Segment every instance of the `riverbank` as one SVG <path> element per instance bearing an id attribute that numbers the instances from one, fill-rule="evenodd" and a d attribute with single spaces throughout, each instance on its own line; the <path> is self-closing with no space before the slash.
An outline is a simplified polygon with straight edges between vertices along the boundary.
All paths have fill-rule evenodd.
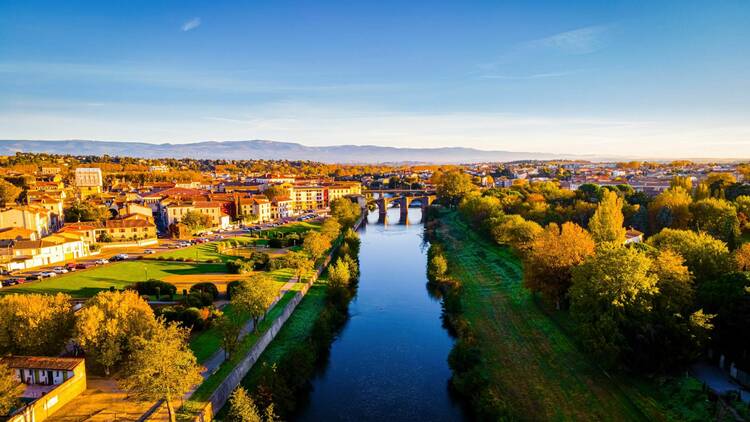
<path id="1" fill-rule="evenodd" d="M 450 276 L 460 284 L 457 303 L 447 303 L 458 327 L 459 340 L 451 355 L 451 362 L 454 372 L 452 383 L 468 400 L 479 419 L 550 420 L 659 420 L 670 419 L 685 420 L 685 415 L 692 413 L 698 421 L 705 415 L 702 397 L 693 385 L 676 384 L 670 388 L 657 388 L 650 380 L 639 380 L 607 374 L 579 348 L 574 338 L 540 308 L 522 285 L 523 266 L 513 252 L 483 238 L 466 225 L 455 212 L 443 211 L 433 223 L 432 238 L 441 244 L 449 264 Z M 679 403 L 671 403 L 670 393 L 683 400 Z"/>

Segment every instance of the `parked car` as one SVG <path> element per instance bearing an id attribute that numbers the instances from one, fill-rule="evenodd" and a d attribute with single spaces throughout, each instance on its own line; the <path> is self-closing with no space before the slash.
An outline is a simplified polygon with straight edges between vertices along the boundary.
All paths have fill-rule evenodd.
<path id="1" fill-rule="evenodd" d="M 124 261 L 130 258 L 129 257 L 127 254 L 118 254 L 109 259 L 111 260 L 109 261 Z"/>
<path id="2" fill-rule="evenodd" d="M 84 262 L 82 263 L 78 263 L 75 268 L 78 269 L 87 269 L 92 267 L 96 264 L 94 264 L 90 262 Z"/>
<path id="3" fill-rule="evenodd" d="M 25 278 L 19 277 L 11 277 L 13 278 L 9 278 L 2 281 L 2 285 L 4 286 L 8 286 L 17 285 L 22 283 L 25 282 Z"/>
<path id="4" fill-rule="evenodd" d="M 147 255 L 151 254 L 155 254 L 156 252 L 155 250 L 151 249 L 146 249 L 142 252 Z"/>
<path id="5" fill-rule="evenodd" d="M 100 265 L 108 264 L 109 262 L 109 260 L 105 259 L 97 259 L 96 261 L 95 259 L 95 264 Z"/>
<path id="6" fill-rule="evenodd" d="M 31 281 L 40 280 L 42 277 L 40 273 L 29 273 L 31 274 L 27 274 L 25 278 L 26 280 L 27 281 Z"/>
<path id="7" fill-rule="evenodd" d="M 51 269 L 57 274 L 64 274 L 70 271 L 64 267 L 60 266 L 58 266 Z"/>
<path id="8" fill-rule="evenodd" d="M 65 268 L 69 271 L 75 271 L 77 268 L 77 264 L 75 263 L 69 263 L 65 265 Z"/>

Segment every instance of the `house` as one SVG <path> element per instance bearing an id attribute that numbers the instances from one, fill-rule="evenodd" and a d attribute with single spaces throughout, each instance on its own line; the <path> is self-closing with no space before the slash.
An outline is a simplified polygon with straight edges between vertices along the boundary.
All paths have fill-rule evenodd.
<path id="1" fill-rule="evenodd" d="M 69 232 L 61 232 L 36 240 L 0 240 L 0 265 L 7 270 L 25 270 L 37 267 L 76 259 L 82 257 L 88 256 L 89 252 L 88 244 L 81 234 Z"/>
<path id="2" fill-rule="evenodd" d="M 238 198 L 235 206 L 238 208 L 238 215 L 257 222 L 266 222 L 272 220 L 272 206 L 270 201 L 264 196 L 259 195 L 255 196 L 243 198 Z"/>
<path id="3" fill-rule="evenodd" d="M 85 362 L 83 358 L 42 357 L 24 356 L 7 356 L 0 359 L 0 363 L 7 365 L 12 371 L 17 381 L 22 382 L 24 389 L 20 398 L 24 402 L 24 406 L 14 411 L 7 420 L 11 422 L 42 421 L 48 418 L 70 401 L 86 390 L 87 382 L 86 377 Z"/>
<path id="4" fill-rule="evenodd" d="M 49 234 L 53 226 L 50 210 L 37 206 L 19 206 L 0 210 L 0 228 L 7 228 L 11 227 L 28 229 L 37 232 L 38 235 L 43 236 Z"/>
<path id="5" fill-rule="evenodd" d="M 284 197 L 282 198 L 278 198 L 271 202 L 271 219 L 279 219 L 286 218 L 290 217 L 294 215 L 293 201 L 288 197 Z"/>
<path id="6" fill-rule="evenodd" d="M 102 193 L 103 179 L 101 169 L 97 168 L 75 168 L 75 185 L 79 190 L 83 198 Z"/>
<path id="7" fill-rule="evenodd" d="M 145 217 L 132 214 L 132 218 L 122 218 L 107 220 L 104 225 L 103 230 L 113 241 L 137 240 L 146 239 L 152 239 L 157 237 L 155 224 L 149 219 Z"/>
<path id="8" fill-rule="evenodd" d="M 644 234 L 641 232 L 637 230 L 631 228 L 626 231 L 626 238 L 623 244 L 638 243 L 642 243 Z"/>
<path id="9" fill-rule="evenodd" d="M 78 222 L 74 223 L 66 223 L 57 233 L 73 233 L 83 237 L 85 242 L 92 244 L 96 243 L 98 236 L 102 229 L 101 223 L 97 222 Z"/>
<path id="10" fill-rule="evenodd" d="M 13 227 L 8 228 L 4 228 L 0 229 L 0 240 L 38 240 L 40 237 L 37 232 L 28 229 Z"/>

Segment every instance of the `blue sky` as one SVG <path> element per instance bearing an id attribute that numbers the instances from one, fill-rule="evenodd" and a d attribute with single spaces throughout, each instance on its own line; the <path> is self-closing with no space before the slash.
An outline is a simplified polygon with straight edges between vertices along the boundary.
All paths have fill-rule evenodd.
<path id="1" fill-rule="evenodd" d="M 91 139 L 184 142 L 204 140 L 264 139 L 299 142 L 308 145 L 367 144 L 420 147 L 461 146 L 500 150 L 611 154 L 651 157 L 750 157 L 750 2 L 635 1 L 537 2 L 307 1 L 23 1 L 0 1 L 0 139 Z"/>

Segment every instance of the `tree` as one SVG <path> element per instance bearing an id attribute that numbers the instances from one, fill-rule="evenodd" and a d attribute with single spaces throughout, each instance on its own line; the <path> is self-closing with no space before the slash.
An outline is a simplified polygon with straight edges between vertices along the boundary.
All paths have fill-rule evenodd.
<path id="1" fill-rule="evenodd" d="M 590 220 L 588 227 L 594 239 L 597 243 L 607 242 L 624 243 L 626 230 L 623 226 L 624 218 L 622 211 L 623 203 L 622 199 L 618 197 L 617 192 L 606 190 L 603 194 L 596 211 Z"/>
<path id="2" fill-rule="evenodd" d="M 267 188 L 263 193 L 269 201 L 274 201 L 278 199 L 285 198 L 289 197 L 289 190 L 280 185 L 272 185 Z"/>
<path id="3" fill-rule="evenodd" d="M 713 197 L 723 197 L 725 189 L 735 183 L 736 183 L 736 179 L 734 175 L 730 173 L 724 172 L 711 172 L 707 177 L 704 182 L 707 184 Z"/>
<path id="4" fill-rule="evenodd" d="M 0 297 L 0 354 L 36 355 L 57 356 L 63 349 L 65 344 L 72 335 L 74 319 L 70 300 L 70 296 L 59 293 L 55 296 L 36 294 L 13 294 Z"/>
<path id="5" fill-rule="evenodd" d="M 670 188 L 680 187 L 688 192 L 692 192 L 693 186 L 692 178 L 684 176 L 674 176 L 670 182 Z"/>
<path id="6" fill-rule="evenodd" d="M 227 415 L 227 420 L 230 422 L 262 422 L 263 420 L 252 398 L 248 394 L 246 390 L 242 387 L 237 387 L 233 392 L 230 398 L 230 404 L 229 411 Z"/>
<path id="7" fill-rule="evenodd" d="M 683 257 L 687 266 L 692 272 L 698 284 L 706 280 L 713 279 L 729 271 L 731 267 L 731 261 L 728 248 L 725 243 L 705 233 L 698 233 L 688 230 L 665 229 L 648 240 L 649 244 L 661 250 L 672 250 Z"/>
<path id="8" fill-rule="evenodd" d="M 553 223 L 549 225 L 532 241 L 527 255 L 524 276 L 524 286 L 535 292 L 540 292 L 548 299 L 555 302 L 558 309 L 565 298 L 571 283 L 572 269 L 594 253 L 595 244 L 593 239 L 588 232 L 576 224 L 568 222 L 561 227 Z"/>
<path id="9" fill-rule="evenodd" d="M 428 275 L 431 280 L 439 281 L 445 278 L 448 268 L 447 260 L 445 258 L 442 254 L 436 254 L 430 258 L 428 265 Z"/>
<path id="10" fill-rule="evenodd" d="M 336 219 L 330 218 L 322 224 L 320 232 L 330 241 L 336 239 L 341 231 L 342 226 Z"/>
<path id="11" fill-rule="evenodd" d="M 348 228 L 353 226 L 362 214 L 362 210 L 358 204 L 351 201 L 350 199 L 342 197 L 334 199 L 330 204 L 331 216 L 340 222 L 343 226 Z"/>
<path id="12" fill-rule="evenodd" d="M 496 242 L 500 244 L 506 244 L 511 246 L 522 252 L 527 251 L 531 243 L 544 229 L 536 222 L 525 220 L 521 215 L 513 214 L 499 218 L 499 223 L 495 223 L 491 229 L 491 233 Z"/>
<path id="13" fill-rule="evenodd" d="M 274 302 L 278 295 L 278 289 L 276 283 L 270 279 L 267 275 L 261 273 L 255 274 L 249 278 L 241 281 L 238 287 L 233 291 L 231 301 L 232 305 L 240 311 L 248 314 L 253 321 L 253 331 L 256 331 L 259 320 L 265 315 L 268 309 Z"/>
<path id="14" fill-rule="evenodd" d="M 0 415 L 8 415 L 19 403 L 19 398 L 24 390 L 24 386 L 15 378 L 14 371 L 5 364 L 0 361 Z"/>
<path id="15" fill-rule="evenodd" d="M 286 254 L 281 258 L 284 262 L 284 264 L 287 268 L 291 268 L 295 270 L 295 276 L 299 279 L 297 280 L 301 282 L 306 274 L 312 270 L 314 266 L 314 262 L 305 255 L 304 253 L 291 251 Z"/>
<path id="16" fill-rule="evenodd" d="M 225 357 L 227 360 L 231 358 L 239 345 L 240 341 L 239 337 L 242 330 L 242 324 L 228 316 L 224 313 L 219 319 L 216 326 L 221 334 L 221 345 L 225 353 Z"/>
<path id="17" fill-rule="evenodd" d="M 181 219 L 181 223 L 185 225 L 192 230 L 196 230 L 204 228 L 211 227 L 212 221 L 209 216 L 193 210 L 189 210 Z"/>
<path id="18" fill-rule="evenodd" d="M 703 307 L 706 311 L 716 315 L 714 321 L 715 327 L 712 340 L 719 350 L 731 359 L 741 359 L 746 358 L 747 351 L 750 350 L 750 338 L 747 334 L 750 330 L 750 272 L 731 272 L 715 279 L 709 280 L 698 286 L 698 298 L 699 306 Z"/>
<path id="19" fill-rule="evenodd" d="M 744 232 L 748 231 L 750 228 L 750 196 L 744 195 L 736 197 L 734 204 L 737 210 L 737 215 L 740 225 L 741 230 Z"/>
<path id="20" fill-rule="evenodd" d="M 470 175 L 458 170 L 451 170 L 441 175 L 437 185 L 437 196 L 448 205 L 455 206 L 468 193 L 477 189 L 477 188 L 473 183 Z"/>
<path id="21" fill-rule="evenodd" d="M 89 202 L 77 201 L 70 206 L 64 209 L 64 215 L 65 221 L 72 222 L 80 221 L 81 222 L 95 221 L 102 222 L 107 220 L 112 216 L 110 210 L 102 206 L 97 206 Z"/>
<path id="22" fill-rule="evenodd" d="M 692 198 L 688 192 L 681 187 L 675 187 L 667 190 L 656 196 L 649 206 L 649 221 L 652 232 L 656 233 L 665 227 L 684 229 L 688 228 L 692 217 L 689 207 L 692 202 Z M 664 221 L 664 210 L 668 210 L 670 217 L 669 221 Z"/>
<path id="23" fill-rule="evenodd" d="M 189 329 L 180 327 L 177 323 L 166 323 L 160 321 L 156 324 L 151 337 L 138 336 L 133 339 L 134 346 L 128 361 L 127 369 L 122 372 L 126 375 L 120 382 L 124 390 L 137 399 L 153 401 L 163 399 L 167 406 L 170 422 L 176 422 L 173 400 L 182 396 L 194 386 L 202 381 L 201 370 L 196 358 L 188 346 Z"/>
<path id="24" fill-rule="evenodd" d="M 344 287 L 348 286 L 351 279 L 351 274 L 350 270 L 349 265 L 340 258 L 332 265 L 328 269 L 328 274 L 329 286 L 336 288 L 337 287 Z"/>
<path id="25" fill-rule="evenodd" d="M 105 374 L 109 375 L 111 368 L 122 362 L 129 353 L 134 350 L 133 340 L 138 337 L 148 337 L 157 325 L 152 308 L 135 291 L 127 291 L 123 292 L 113 291 L 99 293 L 88 301 L 84 307 L 76 314 L 75 333 L 75 338 L 78 343 L 94 361 L 103 367 Z"/>
<path id="26" fill-rule="evenodd" d="M 318 232 L 312 231 L 307 233 L 304 239 L 303 244 L 303 249 L 315 260 L 323 256 L 323 255 L 331 246 L 331 241 L 325 236 Z"/>
<path id="27" fill-rule="evenodd" d="M 690 209 L 693 216 L 693 226 L 695 230 L 704 231 L 717 238 L 722 240 L 731 246 L 735 244 L 740 235 L 740 225 L 736 209 L 732 204 L 725 200 L 713 198 L 708 198 L 692 203 Z"/>
<path id="28" fill-rule="evenodd" d="M 634 248 L 629 248 L 613 243 L 606 243 L 599 246 L 595 255 L 590 256 L 584 263 L 572 270 L 572 284 L 570 289 L 571 315 L 577 323 L 579 333 L 586 348 L 591 351 L 603 362 L 611 365 L 623 358 L 623 354 L 628 348 L 628 331 L 632 324 L 638 324 L 638 317 L 648 311 L 650 297 L 657 292 L 657 277 L 651 271 L 651 261 L 646 255 Z"/>
<path id="29" fill-rule="evenodd" d="M 750 271 L 750 243 L 744 243 L 738 248 L 733 252 L 733 259 L 736 266 L 736 270 L 742 272 L 746 271 Z"/>
<path id="30" fill-rule="evenodd" d="M 491 217 L 497 217 L 501 215 L 500 200 L 493 196 L 482 196 L 477 192 L 473 192 L 464 197 L 459 206 L 459 209 L 463 215 L 470 223 L 476 227 L 480 227 L 486 223 Z"/>
<path id="31" fill-rule="evenodd" d="M 10 183 L 5 180 L 0 180 L 0 206 L 4 207 L 15 203 L 22 191 L 22 189 Z"/>

